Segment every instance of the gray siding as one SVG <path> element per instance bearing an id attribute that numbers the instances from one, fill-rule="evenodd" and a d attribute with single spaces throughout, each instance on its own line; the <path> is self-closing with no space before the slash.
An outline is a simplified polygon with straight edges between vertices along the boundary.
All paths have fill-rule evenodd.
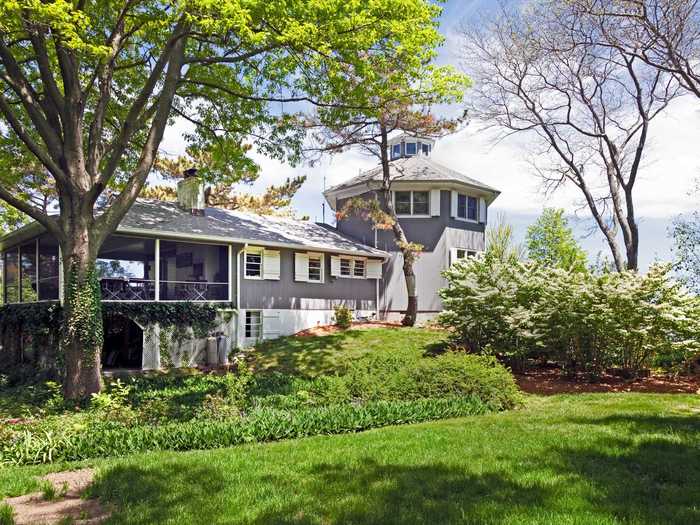
<path id="1" fill-rule="evenodd" d="M 330 276 L 330 254 L 324 255 L 324 283 L 307 283 L 294 281 L 294 250 L 280 249 L 280 280 L 253 280 L 243 278 L 241 273 L 240 309 L 289 309 L 312 310 L 329 310 L 338 305 L 343 304 L 355 310 L 376 310 L 376 279 L 358 279 L 336 278 Z M 242 262 L 242 254 L 238 257 Z"/>
<path id="2" fill-rule="evenodd" d="M 441 215 L 429 218 L 404 218 L 399 220 L 409 241 L 422 244 L 424 248 L 414 267 L 417 278 L 418 308 L 420 312 L 438 312 L 442 310 L 442 304 L 437 292 L 447 284 L 441 273 L 448 267 L 450 249 L 456 247 L 482 251 L 485 245 L 484 224 L 460 221 L 450 217 L 451 195 L 449 190 L 441 190 Z M 403 257 L 397 250 L 392 231 L 377 231 L 376 248 L 392 252 L 392 258 L 384 267 L 383 279 L 380 285 L 380 311 L 386 313 L 406 310 L 407 302 L 407 293 L 402 268 Z M 338 222 L 338 231 L 367 244 L 374 245 L 374 233 L 370 222 L 354 217 L 349 217 Z M 374 198 L 373 192 L 367 192 L 362 198 Z M 339 199 L 337 208 L 341 209 L 345 201 Z"/>

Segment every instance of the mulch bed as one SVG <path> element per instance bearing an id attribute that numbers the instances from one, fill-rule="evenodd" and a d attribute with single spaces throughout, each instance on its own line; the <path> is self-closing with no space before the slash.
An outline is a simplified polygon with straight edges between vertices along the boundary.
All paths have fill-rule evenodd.
<path id="1" fill-rule="evenodd" d="M 344 331 L 344 330 L 335 325 L 320 325 L 299 332 L 293 335 L 296 337 L 308 337 L 328 335 Z M 400 328 L 403 326 L 399 323 L 381 322 L 360 322 L 352 323 L 350 329 L 363 329 L 378 328 L 382 327 L 387 328 Z"/>
<path id="2" fill-rule="evenodd" d="M 616 392 L 676 393 L 700 393 L 700 375 L 684 376 L 658 375 L 653 374 L 649 377 L 630 380 L 608 374 L 604 374 L 598 381 L 592 382 L 585 377 L 566 378 L 558 368 L 542 368 L 529 370 L 527 372 L 514 374 L 519 387 L 526 393 L 545 395 L 551 395 L 565 393 Z"/>

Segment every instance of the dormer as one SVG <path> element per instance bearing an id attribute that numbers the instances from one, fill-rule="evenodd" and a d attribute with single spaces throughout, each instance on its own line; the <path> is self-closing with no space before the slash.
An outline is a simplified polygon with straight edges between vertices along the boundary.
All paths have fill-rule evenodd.
<path id="1" fill-rule="evenodd" d="M 388 140 L 389 156 L 390 160 L 419 156 L 430 157 L 436 140 L 426 137 L 415 136 L 404 133 Z"/>

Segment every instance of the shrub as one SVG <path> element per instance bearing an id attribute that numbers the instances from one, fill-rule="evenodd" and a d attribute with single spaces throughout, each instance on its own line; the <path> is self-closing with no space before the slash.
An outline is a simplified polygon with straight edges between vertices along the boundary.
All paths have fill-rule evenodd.
<path id="1" fill-rule="evenodd" d="M 350 327 L 352 322 L 352 311 L 346 306 L 342 305 L 334 308 L 335 313 L 334 320 L 335 324 L 342 329 L 346 329 Z"/>
<path id="2" fill-rule="evenodd" d="M 478 353 L 487 353 L 492 349 L 504 357 L 519 359 L 544 355 L 561 361 L 572 371 L 582 369 L 594 375 L 613 365 L 636 371 L 651 365 L 657 356 L 682 353 L 689 357 L 700 350 L 700 299 L 688 293 L 670 277 L 671 266 L 667 265 L 653 265 L 645 276 L 631 271 L 618 273 L 568 272 L 561 269 L 517 262 L 503 262 L 488 258 L 472 258 L 453 265 L 445 274 L 449 286 L 441 292 L 445 309 L 439 321 L 454 330 L 456 340 Z"/>

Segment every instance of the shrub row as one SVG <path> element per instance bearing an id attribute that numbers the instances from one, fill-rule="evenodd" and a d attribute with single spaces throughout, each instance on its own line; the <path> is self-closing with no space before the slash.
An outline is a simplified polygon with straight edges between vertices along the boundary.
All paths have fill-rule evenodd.
<path id="1" fill-rule="evenodd" d="M 449 286 L 441 292 L 445 310 L 440 321 L 453 329 L 458 342 L 478 353 L 496 353 L 509 358 L 545 357 L 563 362 L 572 372 L 581 369 L 597 375 L 606 367 L 615 366 L 634 371 L 657 364 L 682 364 L 700 353 L 700 298 L 689 293 L 671 277 L 671 267 L 667 265 L 653 265 L 645 275 L 630 271 L 623 272 L 599 273 L 588 271 L 572 272 L 530 263 L 504 262 L 491 257 L 462 260 L 445 273 Z"/>
<path id="2" fill-rule="evenodd" d="M 391 425 L 415 423 L 446 418 L 480 414 L 492 409 L 475 395 L 470 396 L 404 401 L 374 401 L 359 405 L 344 404 L 287 411 L 268 408 L 256 409 L 246 416 L 219 422 L 201 420 L 163 425 L 136 426 L 130 427 L 106 423 L 91 425 L 89 429 L 76 431 L 64 430 L 21 431 L 0 446 L 0 459 L 1 463 L 22 465 L 80 460 L 98 457 L 108 457 L 146 451 L 169 450 L 178 451 L 227 447 L 243 443 L 271 441 L 319 435 L 327 435 L 354 432 Z"/>

